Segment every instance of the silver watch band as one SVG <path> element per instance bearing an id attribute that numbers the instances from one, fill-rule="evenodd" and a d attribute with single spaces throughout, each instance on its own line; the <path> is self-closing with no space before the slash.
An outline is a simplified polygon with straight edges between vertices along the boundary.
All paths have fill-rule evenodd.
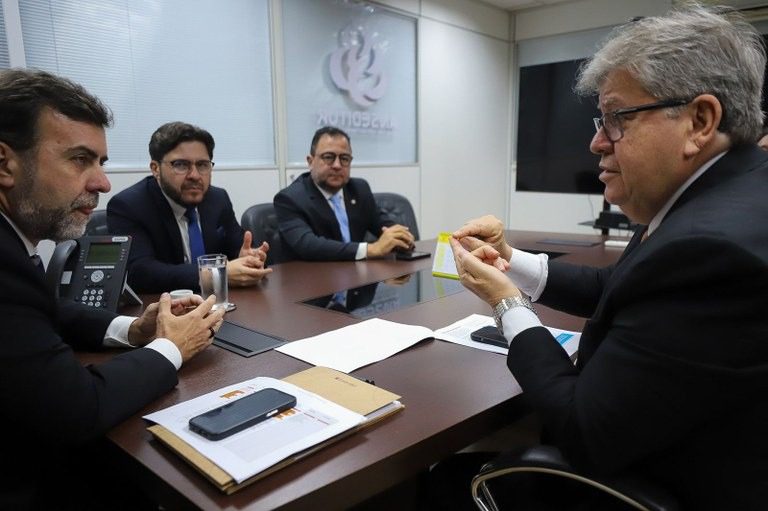
<path id="1" fill-rule="evenodd" d="M 528 297 L 524 295 L 515 296 L 504 298 L 493 307 L 493 314 L 496 325 L 499 331 L 503 334 L 503 330 L 502 317 L 505 312 L 515 307 L 524 307 L 536 314 L 536 310 Z"/>

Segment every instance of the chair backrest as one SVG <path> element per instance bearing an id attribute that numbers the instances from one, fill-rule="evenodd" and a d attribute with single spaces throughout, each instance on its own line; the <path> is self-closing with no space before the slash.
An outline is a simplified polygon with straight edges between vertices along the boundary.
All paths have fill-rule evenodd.
<path id="1" fill-rule="evenodd" d="M 284 258 L 276 214 L 272 203 L 255 204 L 248 208 L 243 214 L 241 218 L 241 226 L 245 229 L 250 230 L 253 236 L 253 245 L 256 246 L 260 245 L 262 241 L 267 241 L 270 246 L 267 256 L 267 264 L 276 264 L 284 261 Z"/>
<path id="2" fill-rule="evenodd" d="M 406 197 L 395 193 L 385 192 L 373 193 L 373 195 L 378 207 L 388 213 L 394 222 L 408 227 L 416 240 L 420 238 L 414 211 L 409 201 Z"/>
<path id="3" fill-rule="evenodd" d="M 84 235 L 105 235 L 109 234 L 107 227 L 107 218 L 105 209 L 101 209 L 99 210 L 94 210 L 86 226 Z"/>

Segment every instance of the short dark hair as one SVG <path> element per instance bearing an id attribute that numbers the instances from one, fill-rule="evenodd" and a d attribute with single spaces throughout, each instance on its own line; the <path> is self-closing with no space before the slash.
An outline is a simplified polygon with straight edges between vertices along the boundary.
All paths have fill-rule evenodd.
<path id="1" fill-rule="evenodd" d="M 84 87 L 66 78 L 60 77 L 44 71 L 28 69 L 7 69 L 0 72 L 0 140 L 19 152 L 27 151 L 35 146 L 37 139 L 38 120 L 43 109 L 50 108 L 73 120 L 108 128 L 112 123 L 112 113 L 98 98 L 86 91 Z"/>
<path id="2" fill-rule="evenodd" d="M 323 135 L 327 135 L 331 137 L 343 136 L 351 147 L 351 143 L 348 134 L 341 129 L 336 127 L 330 126 L 325 126 L 318 129 L 315 133 L 312 139 L 310 149 L 310 155 L 314 157 L 317 144 Z"/>
<path id="3" fill-rule="evenodd" d="M 213 137 L 209 132 L 199 127 L 183 122 L 170 122 L 159 127 L 152 135 L 149 144 L 149 151 L 151 159 L 155 161 L 162 161 L 163 157 L 181 143 L 184 142 L 195 141 L 203 143 L 206 147 L 210 159 L 213 159 L 213 152 L 215 144 Z"/>

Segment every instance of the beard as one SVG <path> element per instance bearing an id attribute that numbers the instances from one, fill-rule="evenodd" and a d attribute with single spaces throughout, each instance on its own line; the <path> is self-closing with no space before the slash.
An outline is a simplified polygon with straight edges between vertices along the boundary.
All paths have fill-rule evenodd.
<path id="1" fill-rule="evenodd" d="M 46 203 L 51 197 L 43 197 L 41 201 L 37 196 L 42 192 L 34 188 L 36 177 L 36 167 L 34 161 L 26 158 L 23 165 L 25 178 L 12 191 L 8 197 L 16 203 L 16 216 L 13 220 L 24 234 L 31 240 L 38 240 L 49 239 L 57 242 L 81 237 L 84 233 L 89 218 L 75 211 L 83 207 L 93 209 L 97 207 L 99 196 L 97 192 L 84 192 L 74 199 L 68 206 L 53 206 Z"/>
<path id="2" fill-rule="evenodd" d="M 168 182 L 165 178 L 163 173 L 159 172 L 159 184 L 163 192 L 171 199 L 178 204 L 186 208 L 196 206 L 200 201 L 193 202 L 185 201 L 182 197 L 181 190 L 175 188 L 172 183 Z M 181 188 L 198 188 L 202 189 L 202 185 L 186 185 L 186 181 L 181 184 Z"/>

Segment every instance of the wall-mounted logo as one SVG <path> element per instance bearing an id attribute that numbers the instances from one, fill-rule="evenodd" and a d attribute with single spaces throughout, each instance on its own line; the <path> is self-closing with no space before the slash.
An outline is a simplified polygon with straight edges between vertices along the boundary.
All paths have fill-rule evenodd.
<path id="1" fill-rule="evenodd" d="M 383 70 L 380 52 L 371 42 L 371 36 L 366 33 L 364 27 L 359 26 L 352 28 L 346 28 L 339 32 L 339 40 L 340 48 L 331 54 L 329 68 L 331 77 L 335 85 L 340 89 L 346 91 L 351 99 L 358 105 L 362 107 L 369 107 L 384 96 L 388 86 L 387 78 Z"/>

